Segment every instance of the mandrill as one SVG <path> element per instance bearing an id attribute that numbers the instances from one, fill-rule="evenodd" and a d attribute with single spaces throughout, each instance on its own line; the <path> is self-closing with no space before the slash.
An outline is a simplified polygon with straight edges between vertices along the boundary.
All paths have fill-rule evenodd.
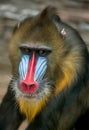
<path id="1" fill-rule="evenodd" d="M 4 97 L 0 107 L 0 130 L 17 130 L 22 122 L 26 119 L 28 120 L 28 127 L 24 130 L 89 130 L 89 54 L 86 46 L 84 42 L 77 31 L 62 21 L 59 17 L 55 8 L 49 6 L 36 16 L 30 17 L 27 18 L 20 23 L 19 26 L 17 25 L 14 30 L 9 47 L 9 55 L 12 67 L 12 79 L 10 83 L 6 94 Z"/>

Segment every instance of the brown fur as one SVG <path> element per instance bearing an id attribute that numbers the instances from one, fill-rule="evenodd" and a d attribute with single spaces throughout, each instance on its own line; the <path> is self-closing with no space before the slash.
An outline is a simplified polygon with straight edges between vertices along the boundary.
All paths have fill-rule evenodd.
<path id="1" fill-rule="evenodd" d="M 22 24 L 14 34 L 11 41 L 10 48 L 10 57 L 12 65 L 13 74 L 15 74 L 16 75 L 18 71 L 18 66 L 20 59 L 21 55 L 19 50 L 18 49 L 19 45 L 23 43 L 34 44 L 40 46 L 41 44 L 52 47 L 53 50 L 52 55 L 51 57 L 50 55 L 50 60 L 51 62 L 55 62 L 57 65 L 58 66 L 56 71 L 59 73 L 57 80 L 54 82 L 56 82 L 55 91 L 54 89 L 55 93 L 56 94 L 60 93 L 64 88 L 65 90 L 65 86 L 70 86 L 77 79 L 77 75 L 78 71 L 81 71 L 82 67 L 81 65 L 83 60 L 81 54 L 80 56 L 80 52 L 76 50 L 76 48 L 73 49 L 71 53 L 70 51 L 67 55 L 65 51 L 69 51 L 66 48 L 65 42 L 64 40 L 59 33 L 59 32 L 56 31 L 56 28 L 50 20 L 54 15 L 54 11 L 50 16 L 48 16 L 46 11 L 45 10 L 42 14 L 37 16 L 33 19 L 29 19 L 26 21 L 22 23 Z M 20 100 L 19 103 L 21 111 L 21 112 L 25 113 L 28 119 L 31 120 L 34 118 L 37 113 L 41 110 L 45 103 L 45 99 L 44 99 L 37 104 L 31 103 L 30 103 Z M 50 66 L 54 73 L 55 66 L 50 65 Z"/>
<path id="2" fill-rule="evenodd" d="M 8 94 L 9 93 L 7 97 L 12 93 L 12 87 L 14 91 L 14 96 L 18 89 L 19 92 L 21 90 L 17 88 L 15 92 L 14 86 L 18 88 L 19 85 L 15 86 L 15 82 L 18 81 L 19 76 L 18 69 L 19 64 L 22 56 L 23 55 L 19 47 L 21 44 L 33 45 L 37 47 L 44 45 L 51 48 L 53 52 L 49 55 L 47 57 L 48 62 L 47 71 L 44 77 L 44 78 L 48 78 L 49 80 L 53 82 L 54 86 L 48 87 L 50 86 L 46 86 L 48 91 L 48 93 L 40 99 L 35 99 L 35 101 L 31 100 L 30 99 L 26 100 L 23 95 L 20 97 L 12 96 L 16 98 L 14 99 L 18 105 L 19 116 L 25 115 L 25 117 L 29 120 L 30 124 L 27 130 L 39 130 L 39 128 L 42 130 L 58 130 L 60 127 L 60 130 L 68 130 L 76 126 L 75 124 L 79 118 L 80 115 L 86 111 L 89 103 L 88 102 L 87 98 L 89 98 L 88 94 L 89 88 L 88 84 L 89 66 L 89 55 L 86 47 L 85 44 L 78 33 L 73 29 L 69 26 L 62 22 L 58 16 L 56 11 L 55 8 L 49 7 L 48 7 L 42 11 L 43 12 L 34 17 L 28 18 L 23 21 L 16 27 L 12 36 L 9 48 L 9 55 L 12 66 L 12 73 L 13 77 L 12 82 L 10 90 L 8 90 Z M 63 29 L 65 29 L 66 34 L 63 38 L 61 31 Z M 4 122 L 2 119 L 1 124 Z M 18 112 L 17 115 L 16 120 L 18 117 Z M 6 130 L 11 127 L 9 127 L 4 130 Z M 6 100 L 7 102 L 7 98 L 5 96 Z M 5 127 L 3 124 L 3 128 Z M 36 126 L 41 125 L 38 127 Z M 12 129 L 9 130 L 13 130 L 13 127 Z M 1 130 L 1 126 L 0 129 Z"/>

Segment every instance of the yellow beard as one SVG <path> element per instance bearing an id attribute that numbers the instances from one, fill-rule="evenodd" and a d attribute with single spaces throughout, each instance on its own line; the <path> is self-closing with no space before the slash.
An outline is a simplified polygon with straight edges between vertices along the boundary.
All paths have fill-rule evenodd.
<path id="1" fill-rule="evenodd" d="M 30 122 L 33 120 L 34 120 L 35 116 L 40 112 L 45 105 L 48 99 L 48 96 L 46 96 L 46 97 L 40 100 L 34 101 L 28 101 L 21 99 L 18 100 L 18 102 L 21 113 L 23 113 Z"/>

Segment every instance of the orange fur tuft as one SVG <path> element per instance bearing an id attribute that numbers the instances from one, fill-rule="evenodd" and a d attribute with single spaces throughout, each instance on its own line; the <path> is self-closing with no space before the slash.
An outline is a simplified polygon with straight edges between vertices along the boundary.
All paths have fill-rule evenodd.
<path id="1" fill-rule="evenodd" d="M 78 71 L 79 73 L 82 69 L 81 63 L 82 65 L 83 63 L 82 64 L 83 59 L 79 53 L 79 51 L 77 52 L 73 51 L 73 52 L 69 54 L 66 58 L 66 60 L 65 58 L 62 66 L 61 66 L 63 74 L 61 77 L 60 81 L 57 81 L 57 85 L 55 90 L 55 94 L 57 94 L 63 90 L 64 89 L 66 88 L 64 87 L 70 87 L 71 84 L 74 84 L 72 83 L 78 79 Z"/>
<path id="2" fill-rule="evenodd" d="M 34 120 L 35 116 L 39 113 L 46 104 L 47 101 L 49 96 L 46 96 L 46 97 L 40 100 L 34 101 L 28 101 L 21 99 L 18 100 L 20 110 L 26 117 L 30 122 Z"/>

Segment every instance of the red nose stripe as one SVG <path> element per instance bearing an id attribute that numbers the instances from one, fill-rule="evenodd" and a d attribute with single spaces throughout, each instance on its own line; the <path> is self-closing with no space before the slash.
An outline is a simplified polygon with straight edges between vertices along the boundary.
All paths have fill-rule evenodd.
<path id="1" fill-rule="evenodd" d="M 34 81 L 34 77 L 36 66 L 36 57 L 34 53 L 33 52 L 31 59 L 29 59 L 28 69 L 26 77 L 20 84 L 21 88 L 24 93 L 28 93 L 31 94 L 35 93 L 38 87 L 38 85 L 36 81 Z"/>
<path id="2" fill-rule="evenodd" d="M 27 73 L 26 78 L 25 80 L 30 83 L 30 82 L 34 81 L 34 77 L 36 65 L 36 58 L 34 52 L 33 54 L 30 60 L 29 59 L 28 69 Z"/>

